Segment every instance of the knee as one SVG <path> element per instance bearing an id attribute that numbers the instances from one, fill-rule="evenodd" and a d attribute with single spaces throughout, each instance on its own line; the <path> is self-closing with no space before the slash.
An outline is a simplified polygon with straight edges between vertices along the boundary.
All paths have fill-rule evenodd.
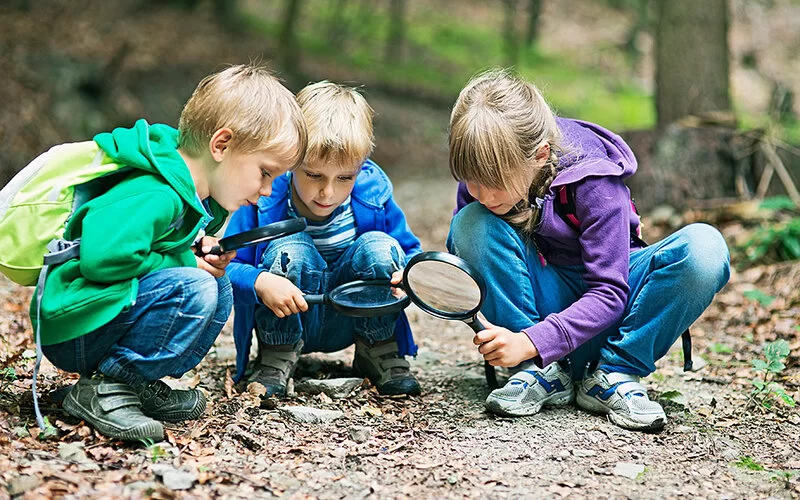
<path id="1" fill-rule="evenodd" d="M 233 288 L 230 280 L 227 274 L 226 274 L 221 277 L 216 279 L 217 291 L 217 312 L 227 316 L 232 308 L 234 299 L 233 298 Z"/>
<path id="2" fill-rule="evenodd" d="M 477 258 L 486 253 L 487 244 L 494 242 L 513 242 L 518 240 L 519 236 L 509 224 L 477 202 L 474 202 L 466 206 L 457 213 L 451 222 L 447 245 L 449 251 L 466 259 Z"/>
<path id="3" fill-rule="evenodd" d="M 321 270 L 327 267 L 324 260 L 315 246 L 311 237 L 308 233 L 303 232 L 285 237 L 270 244 L 264 254 L 260 267 L 267 269 L 272 273 L 289 278 L 301 275 L 311 270 Z"/>
<path id="4" fill-rule="evenodd" d="M 377 278 L 389 278 L 393 272 L 405 267 L 405 253 L 398 241 L 388 234 L 377 231 L 369 231 L 359 236 L 354 243 L 352 262 L 353 270 L 358 273 L 372 270 Z"/>
<path id="5" fill-rule="evenodd" d="M 199 316 L 210 316 L 214 314 L 218 306 L 220 295 L 219 291 L 218 280 L 206 271 L 198 268 L 179 268 L 178 274 L 175 278 L 178 285 L 179 292 L 183 297 L 183 302 L 185 305 L 185 309 L 184 313 Z M 230 302 L 232 305 L 232 291 L 229 290 Z M 230 289 L 230 282 L 227 280 L 228 288 Z"/>
<path id="6" fill-rule="evenodd" d="M 728 247 L 721 233 L 715 227 L 702 223 L 695 223 L 684 228 L 682 237 L 685 241 L 685 259 L 687 275 L 696 281 L 698 285 L 715 287 L 717 292 L 727 282 L 730 276 L 730 257 Z"/>

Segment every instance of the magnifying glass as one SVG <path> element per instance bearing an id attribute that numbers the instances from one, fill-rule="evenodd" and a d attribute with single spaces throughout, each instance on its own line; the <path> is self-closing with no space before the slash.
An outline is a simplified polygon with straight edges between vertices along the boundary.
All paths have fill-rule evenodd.
<path id="1" fill-rule="evenodd" d="M 231 251 L 269 241 L 303 231 L 307 225 L 306 219 L 301 217 L 300 217 L 277 222 L 222 238 L 211 249 L 207 254 L 220 255 Z M 199 256 L 203 255 L 202 250 L 198 249 L 195 253 Z"/>
<path id="2" fill-rule="evenodd" d="M 342 284 L 325 294 L 317 295 L 305 295 L 304 298 L 309 305 L 317 305 L 321 304 L 331 306 L 339 313 L 347 316 L 360 317 L 372 317 L 385 315 L 398 312 L 408 306 L 410 302 L 409 296 L 404 294 L 397 294 L 394 287 L 388 279 L 381 280 L 360 280 Z"/>
<path id="3" fill-rule="evenodd" d="M 482 277 L 474 268 L 461 258 L 445 252 L 423 252 L 410 260 L 404 270 L 403 287 L 412 302 L 426 312 L 438 318 L 463 321 L 476 333 L 486 328 L 477 317 L 486 295 L 486 285 Z M 484 366 L 487 383 L 492 390 L 499 387 L 495 368 L 485 361 Z"/>
<path id="4" fill-rule="evenodd" d="M 402 283 L 394 285 L 388 280 L 363 280 L 343 284 L 323 295 L 306 295 L 305 300 L 309 305 L 322 304 L 330 306 L 343 315 L 361 317 L 374 317 L 398 312 L 413 302 L 425 312 L 439 318 L 463 321 L 477 333 L 485 328 L 476 316 L 484 301 L 486 287 L 483 279 L 478 272 L 463 259 L 445 252 L 424 252 L 412 258 L 405 266 Z M 486 362 L 485 371 L 488 384 L 492 390 L 498 387 L 495 368 Z M 398 294 L 397 289 L 405 290 L 406 294 Z"/>

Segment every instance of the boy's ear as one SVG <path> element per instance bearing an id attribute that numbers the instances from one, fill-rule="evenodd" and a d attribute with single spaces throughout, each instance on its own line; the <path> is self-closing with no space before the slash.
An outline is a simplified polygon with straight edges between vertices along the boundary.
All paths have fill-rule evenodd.
<path id="1" fill-rule="evenodd" d="M 230 146 L 233 136 L 232 130 L 228 128 L 220 128 L 214 132 L 209 142 L 210 153 L 214 160 L 218 162 L 222 161 L 223 156 L 225 152 Z"/>

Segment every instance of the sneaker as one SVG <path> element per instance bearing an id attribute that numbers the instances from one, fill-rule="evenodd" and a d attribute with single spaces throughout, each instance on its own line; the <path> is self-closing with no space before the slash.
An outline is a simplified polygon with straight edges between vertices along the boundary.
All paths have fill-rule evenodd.
<path id="1" fill-rule="evenodd" d="M 135 386 L 134 390 L 138 395 L 141 402 L 141 410 L 145 415 L 158 420 L 172 422 L 178 422 L 199 417 L 204 412 L 206 405 L 206 399 L 203 393 L 196 389 L 173 389 L 163 381 L 158 380 L 150 382 L 146 382 L 139 386 Z"/>
<path id="2" fill-rule="evenodd" d="M 503 387 L 493 390 L 486 399 L 485 405 L 487 409 L 496 414 L 504 416 L 516 417 L 533 415 L 539 412 L 543 406 L 557 406 L 566 405 L 574 400 L 574 389 L 572 380 L 569 374 L 562 369 L 558 362 L 554 362 L 541 369 L 534 364 L 530 363 L 513 375 Z"/>
<path id="3" fill-rule="evenodd" d="M 91 425 L 104 435 L 113 438 L 127 440 L 146 440 L 161 441 L 164 437 L 164 430 L 161 423 L 143 414 L 139 397 L 132 387 L 125 383 L 102 375 L 90 377 L 82 376 L 69 392 L 63 402 L 63 408 L 70 414 L 83 420 Z"/>
<path id="4" fill-rule="evenodd" d="M 410 370 L 410 365 L 404 357 L 399 356 L 397 342 L 393 339 L 377 342 L 371 345 L 364 339 L 356 336 L 355 345 L 355 354 L 353 362 L 353 368 L 356 373 L 366 376 L 382 395 L 417 395 L 421 393 L 420 385 Z"/>
<path id="5" fill-rule="evenodd" d="M 266 398 L 275 395 L 280 397 L 285 396 L 288 381 L 293 375 L 304 343 L 301 338 L 296 344 L 274 345 L 259 343 L 259 354 L 255 361 L 255 367 L 248 379 L 251 382 L 256 382 L 266 387 Z"/>
<path id="6" fill-rule="evenodd" d="M 639 382 L 639 377 L 617 372 L 608 373 L 598 369 L 583 380 L 577 392 L 577 403 L 579 407 L 595 413 L 606 414 L 611 422 L 621 427 L 633 430 L 656 431 L 663 429 L 666 421 L 666 416 L 662 407 L 656 402 L 649 400 L 646 390 Z"/>

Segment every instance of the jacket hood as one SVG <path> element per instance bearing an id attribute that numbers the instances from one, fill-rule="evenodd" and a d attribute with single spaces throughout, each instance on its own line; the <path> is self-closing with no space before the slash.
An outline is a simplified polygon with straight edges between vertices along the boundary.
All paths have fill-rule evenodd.
<path id="1" fill-rule="evenodd" d="M 368 207 L 379 208 L 389 201 L 393 191 L 393 187 L 389 178 L 372 160 L 367 159 L 362 165 L 351 193 L 352 197 Z M 288 172 L 274 180 L 272 186 L 272 194 L 268 197 L 260 197 L 258 201 L 259 210 L 263 212 L 270 210 L 275 206 L 281 204 L 286 204 L 291 184 L 292 172 Z"/>
<path id="2" fill-rule="evenodd" d="M 205 213 L 197 198 L 195 186 L 188 167 L 178 152 L 178 131 L 172 127 L 162 124 L 149 124 L 145 119 L 139 119 L 132 128 L 117 128 L 112 131 L 95 135 L 94 140 L 103 151 L 116 163 L 159 174 L 166 180 L 187 203 L 201 213 Z"/>
<path id="3" fill-rule="evenodd" d="M 563 136 L 561 145 L 565 153 L 560 157 L 560 166 L 562 170 L 553 182 L 553 186 L 573 183 L 590 176 L 607 175 L 618 176 L 624 179 L 632 175 L 637 170 L 637 161 L 630 147 L 616 134 L 598 125 L 584 121 L 562 118 L 556 119 Z"/>

